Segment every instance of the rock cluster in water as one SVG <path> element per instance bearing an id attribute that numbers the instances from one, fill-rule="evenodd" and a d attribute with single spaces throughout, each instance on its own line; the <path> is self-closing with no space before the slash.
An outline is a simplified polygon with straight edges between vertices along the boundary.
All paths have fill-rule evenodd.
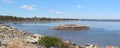
<path id="1" fill-rule="evenodd" d="M 88 30 L 89 28 L 89 27 L 81 25 L 73 24 L 63 24 L 65 25 L 60 25 L 53 28 L 51 29 L 56 30 Z"/>

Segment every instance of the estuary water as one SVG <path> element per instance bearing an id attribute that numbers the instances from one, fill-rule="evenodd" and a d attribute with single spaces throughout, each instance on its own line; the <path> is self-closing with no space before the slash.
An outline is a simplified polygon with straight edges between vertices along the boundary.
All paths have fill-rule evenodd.
<path id="1" fill-rule="evenodd" d="M 42 23 L 41 22 L 35 23 L 19 23 L 13 24 L 11 25 L 21 30 L 27 31 L 31 33 L 37 33 L 43 35 L 50 36 L 54 36 L 62 38 L 64 40 L 68 40 L 75 43 L 80 45 L 93 44 L 101 46 L 107 46 L 111 45 L 120 47 L 120 22 L 104 21 L 62 21 L 58 22 L 54 22 Z M 48 29 L 59 25 L 62 24 L 76 24 L 85 25 L 91 28 L 88 30 L 84 30 L 80 31 L 82 30 L 76 31 L 66 31 L 54 30 L 50 30 Z"/>

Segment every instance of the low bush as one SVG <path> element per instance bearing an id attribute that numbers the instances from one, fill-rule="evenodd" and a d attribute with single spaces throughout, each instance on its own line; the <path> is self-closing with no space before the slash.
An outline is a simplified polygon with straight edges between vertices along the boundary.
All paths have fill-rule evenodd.
<path id="1" fill-rule="evenodd" d="M 60 47 L 65 48 L 63 47 L 67 48 L 69 46 L 64 45 L 63 41 L 61 39 L 54 37 L 48 36 L 44 36 L 46 37 L 42 37 L 39 41 L 38 39 L 38 44 L 44 46 L 49 47 L 47 48 L 52 47 L 53 47 L 62 48 Z"/>

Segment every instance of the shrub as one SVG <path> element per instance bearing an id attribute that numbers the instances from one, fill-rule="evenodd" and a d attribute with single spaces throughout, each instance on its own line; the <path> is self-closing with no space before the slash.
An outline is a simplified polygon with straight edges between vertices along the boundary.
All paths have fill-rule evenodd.
<path id="1" fill-rule="evenodd" d="M 49 36 L 44 36 L 46 37 L 42 37 L 39 41 L 38 39 L 38 44 L 41 45 L 45 46 L 49 48 L 49 47 L 53 47 L 62 48 L 60 47 L 64 48 L 63 47 L 67 48 L 66 44 L 65 46 L 62 40 L 58 38 Z"/>
<path id="2" fill-rule="evenodd" d="M 44 36 L 46 37 L 42 37 L 39 41 L 38 39 L 38 44 L 41 45 L 47 46 L 45 47 L 55 46 L 59 45 L 62 41 L 58 38 L 49 36 Z"/>

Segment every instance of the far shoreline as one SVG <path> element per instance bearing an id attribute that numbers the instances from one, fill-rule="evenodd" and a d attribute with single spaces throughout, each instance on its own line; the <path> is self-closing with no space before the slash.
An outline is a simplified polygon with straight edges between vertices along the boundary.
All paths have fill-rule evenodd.
<path id="1" fill-rule="evenodd" d="M 46 21 L 71 21 L 75 20 L 76 21 L 80 19 L 65 18 L 53 18 L 41 17 L 36 17 L 26 18 L 22 17 L 10 16 L 0 15 L 0 21 L 5 22 L 33 22 Z"/>
<path id="2" fill-rule="evenodd" d="M 14 16 L 0 15 L 0 22 L 10 22 L 17 23 L 24 22 L 28 23 L 26 22 L 30 23 L 28 22 L 34 22 L 32 23 L 36 22 L 34 23 L 39 22 L 52 22 L 65 21 L 96 21 L 109 22 L 120 22 L 120 19 L 80 19 L 66 18 L 54 18 L 40 17 L 35 17 L 27 18 Z"/>

